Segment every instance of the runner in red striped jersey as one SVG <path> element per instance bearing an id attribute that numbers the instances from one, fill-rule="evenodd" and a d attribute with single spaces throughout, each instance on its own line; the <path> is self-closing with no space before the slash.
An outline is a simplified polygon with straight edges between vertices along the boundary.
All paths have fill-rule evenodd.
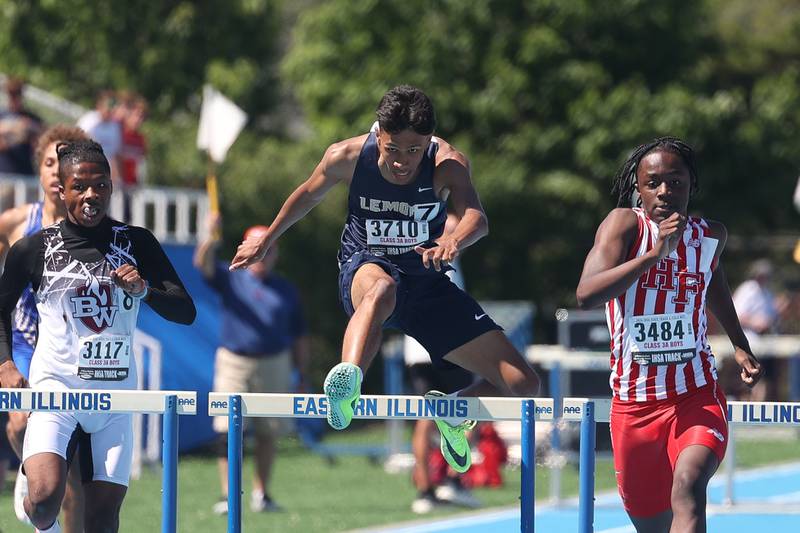
<path id="1" fill-rule="evenodd" d="M 594 246 L 588 254 L 576 293 L 580 307 L 589 308 L 604 304 L 611 337 L 610 385 L 613 391 L 611 430 L 617 480 L 625 508 L 638 532 L 705 532 L 706 486 L 725 454 L 727 435 L 725 399 L 717 384 L 715 361 L 707 339 L 706 304 L 714 314 L 733 343 L 743 382 L 752 387 L 761 377 L 761 366 L 754 356 L 739 324 L 720 257 L 728 235 L 723 223 L 687 216 L 689 199 L 698 187 L 693 149 L 677 138 L 663 137 L 637 147 L 617 173 L 614 189 L 619 195 L 618 209 L 612 210 L 597 230 Z"/>

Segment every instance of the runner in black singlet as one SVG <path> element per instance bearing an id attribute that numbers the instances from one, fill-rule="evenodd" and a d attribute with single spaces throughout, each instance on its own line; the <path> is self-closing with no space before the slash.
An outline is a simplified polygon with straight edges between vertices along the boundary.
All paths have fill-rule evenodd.
<path id="1" fill-rule="evenodd" d="M 43 193 L 41 201 L 16 206 L 0 214 L 0 255 L 4 260 L 9 248 L 19 240 L 61 220 L 66 216 L 66 208 L 59 195 L 58 158 L 55 150 L 58 143 L 89 139 L 80 128 L 63 124 L 57 124 L 47 129 L 38 139 L 34 154 L 38 167 L 40 185 Z M 34 293 L 29 284 L 23 292 L 13 314 L 13 356 L 15 365 L 24 377 L 28 378 L 31 361 L 37 341 L 39 319 Z M 62 505 L 63 533 L 83 533 L 83 492 L 77 463 L 72 464 L 66 492 Z M 28 419 L 28 412 L 8 412 L 6 431 L 10 445 L 21 461 L 24 437 Z M 23 501 L 28 492 L 27 480 L 20 467 L 14 486 L 14 510 L 17 517 L 22 523 L 31 524 L 24 510 Z"/>
<path id="2" fill-rule="evenodd" d="M 137 383 L 132 341 L 140 302 L 145 302 L 167 320 L 191 325 L 197 311 L 161 246 L 147 230 L 118 223 L 106 216 L 112 189 L 109 165 L 99 145 L 89 140 L 57 145 L 61 197 L 67 207 L 67 218 L 17 242 L 9 252 L 0 285 L 0 386 L 16 388 L 26 384 L 13 362 L 10 316 L 24 287 L 30 283 L 35 293 L 40 320 L 39 336 L 31 367 L 29 380 L 31 387 L 49 390 L 68 389 L 134 389 Z M 30 489 L 24 508 L 36 528 L 45 532 L 60 532 L 57 516 L 65 489 L 68 464 L 78 442 L 86 489 L 85 526 L 87 531 L 118 531 L 119 511 L 127 489 L 133 448 L 131 414 L 112 413 L 72 413 L 56 411 L 31 412 L 23 449 L 23 462 Z"/>

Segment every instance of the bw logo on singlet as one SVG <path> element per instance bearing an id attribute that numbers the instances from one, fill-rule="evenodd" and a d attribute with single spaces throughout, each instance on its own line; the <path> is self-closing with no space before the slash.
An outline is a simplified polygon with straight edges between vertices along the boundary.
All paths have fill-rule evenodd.
<path id="1" fill-rule="evenodd" d="M 96 278 L 92 277 L 91 281 L 86 285 L 76 289 L 77 296 L 70 297 L 73 317 L 79 319 L 91 330 L 98 333 L 113 325 L 119 307 L 113 304 L 113 287 L 109 284 L 101 284 Z"/>

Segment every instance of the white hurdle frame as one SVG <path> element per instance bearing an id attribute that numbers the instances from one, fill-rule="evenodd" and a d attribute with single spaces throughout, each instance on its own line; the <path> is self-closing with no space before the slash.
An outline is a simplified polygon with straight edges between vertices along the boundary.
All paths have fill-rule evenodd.
<path id="1" fill-rule="evenodd" d="M 162 475 L 162 533 L 175 533 L 177 529 L 177 475 L 178 453 L 178 415 L 195 415 L 197 406 L 197 393 L 193 391 L 152 391 L 118 390 L 68 389 L 57 390 L 0 388 L 0 411 L 29 411 L 89 413 L 150 413 L 163 414 L 162 451 L 163 470 Z"/>
<path id="2" fill-rule="evenodd" d="M 538 420 L 550 421 L 553 417 L 553 400 L 549 398 L 456 398 L 450 397 L 427 399 L 420 396 L 376 396 L 368 395 L 360 398 L 354 414 L 355 419 L 394 419 L 398 418 L 410 420 L 454 417 L 484 421 L 507 420 L 521 420 L 523 439 L 523 458 L 520 506 L 521 515 L 520 528 L 523 533 L 532 533 L 534 529 L 535 448 L 533 424 Z M 327 399 L 323 394 L 232 393 L 210 393 L 208 411 L 210 416 L 229 416 L 228 437 L 229 486 L 228 497 L 228 533 L 241 533 L 241 494 L 242 430 L 244 417 L 324 418 L 327 412 Z"/>

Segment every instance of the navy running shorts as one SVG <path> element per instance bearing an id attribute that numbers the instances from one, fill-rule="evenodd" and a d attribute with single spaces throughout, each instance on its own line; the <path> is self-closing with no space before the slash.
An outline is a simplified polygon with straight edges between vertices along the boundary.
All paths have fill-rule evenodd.
<path id="1" fill-rule="evenodd" d="M 385 257 L 373 255 L 367 252 L 357 252 L 340 265 L 339 283 L 340 299 L 348 316 L 352 316 L 354 308 L 351 298 L 351 286 L 356 272 L 363 264 L 372 263 L 381 266 L 397 283 L 396 309 L 382 327 L 397 329 L 417 340 L 428 352 L 434 365 L 438 368 L 449 368 L 455 366 L 443 359 L 448 353 L 487 332 L 501 329 L 471 296 L 457 287 L 443 272 L 429 275 L 406 275 Z"/>

